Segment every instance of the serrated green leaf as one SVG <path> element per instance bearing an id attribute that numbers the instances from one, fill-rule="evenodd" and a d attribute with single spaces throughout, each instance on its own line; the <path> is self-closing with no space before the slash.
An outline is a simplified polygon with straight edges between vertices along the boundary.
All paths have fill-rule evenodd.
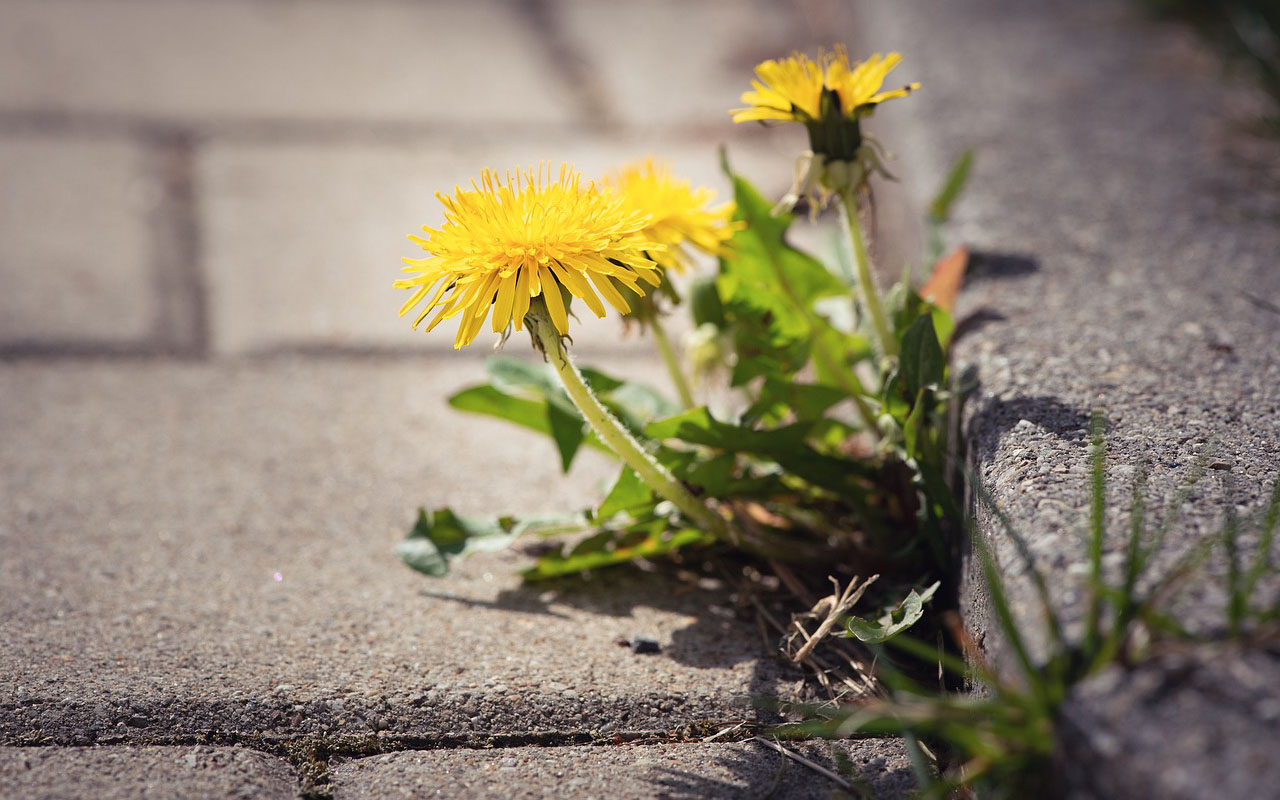
<path id="1" fill-rule="evenodd" d="M 848 398 L 843 390 L 830 385 L 801 383 L 770 377 L 762 382 L 756 402 L 742 415 L 744 423 L 753 424 L 759 421 L 778 422 L 791 416 L 800 421 L 817 420 L 825 411 Z"/>
<path id="2" fill-rule="evenodd" d="M 660 531 L 647 533 L 629 534 L 619 537 L 614 532 L 604 532 L 584 541 L 567 553 L 553 553 L 540 558 L 534 566 L 523 571 L 523 577 L 532 581 L 548 579 L 630 562 L 637 559 L 662 557 L 685 547 L 710 545 L 716 541 L 714 536 L 695 529 L 682 529 L 674 531 Z"/>
<path id="3" fill-rule="evenodd" d="M 903 336 L 899 362 L 899 374 L 906 396 L 915 396 L 921 389 L 941 383 L 944 377 L 946 364 L 944 354 L 938 340 L 931 315 L 923 314 L 912 323 Z"/>
<path id="4" fill-rule="evenodd" d="M 845 284 L 817 260 L 788 244 L 784 235 L 793 218 L 788 214 L 772 215 L 771 206 L 748 181 L 729 172 L 734 188 L 736 207 L 735 217 L 747 224 L 737 232 L 721 265 L 716 287 L 726 321 L 732 328 L 738 358 L 732 376 L 733 385 L 742 385 L 761 375 L 790 376 L 807 362 L 811 327 L 809 314 L 816 299 L 848 293 Z"/>
<path id="5" fill-rule="evenodd" d="M 397 545 L 396 552 L 406 564 L 417 571 L 437 578 L 447 574 L 450 559 L 461 557 L 475 551 L 501 549 L 509 545 L 520 533 L 517 520 L 512 517 L 490 518 L 471 518 L 458 516 L 447 507 L 431 512 L 420 508 L 417 522 L 406 538 Z"/>
<path id="6" fill-rule="evenodd" d="M 460 410 L 493 417 L 514 423 L 552 438 L 560 452 L 562 469 L 567 471 L 577 447 L 568 447 L 574 441 L 576 431 L 580 439 L 578 445 L 584 444 L 615 459 L 616 455 L 592 433 L 584 428 L 584 423 L 580 416 L 548 403 L 546 399 L 529 399 L 506 394 L 493 386 L 483 385 L 464 389 L 447 400 L 451 406 Z"/>
<path id="7" fill-rule="evenodd" d="M 703 276 L 694 280 L 690 289 L 690 313 L 695 327 L 709 323 L 718 328 L 724 328 L 726 323 L 724 310 L 716 280 L 713 276 Z"/>
<path id="8" fill-rule="evenodd" d="M 489 385 L 481 385 L 462 390 L 449 398 L 448 403 L 453 407 L 460 410 L 499 418 L 550 436 L 550 427 L 547 417 L 545 400 L 531 400 L 506 394 Z"/>
<path id="9" fill-rule="evenodd" d="M 624 467 L 607 496 L 596 511 L 597 518 L 603 522 L 620 513 L 626 513 L 636 517 L 642 509 L 651 508 L 655 501 L 652 490 L 646 485 L 630 467 Z"/>
<path id="10" fill-rule="evenodd" d="M 566 410 L 558 404 L 547 402 L 546 411 L 549 429 L 560 456 L 562 472 L 567 473 L 576 454 L 586 438 L 587 430 L 585 421 L 576 410 Z"/>
<path id="11" fill-rule="evenodd" d="M 874 622 L 851 616 L 847 622 L 848 635 L 865 643 L 883 643 L 914 625 L 923 615 L 923 604 L 932 598 L 940 586 L 940 582 L 936 582 L 919 594 L 913 589 L 897 607 L 888 610 Z"/>
<path id="12" fill-rule="evenodd" d="M 732 175 L 735 201 L 735 218 L 745 221 L 746 227 L 735 234 L 732 246 L 746 245 L 759 256 L 768 260 L 763 264 L 754 259 L 747 260 L 753 268 L 737 273 L 744 276 L 760 276 L 766 284 L 777 288 L 779 281 L 785 280 L 796 298 L 802 302 L 811 302 L 821 297 L 847 294 L 847 286 L 817 259 L 791 246 L 786 240 L 786 232 L 795 218 L 786 212 L 774 216 L 771 205 L 744 177 Z M 781 267 L 781 276 L 773 273 L 774 266 Z M 776 265 L 767 261 L 777 261 Z"/>
<path id="13" fill-rule="evenodd" d="M 743 452 L 774 461 L 783 469 L 815 486 L 838 494 L 856 506 L 866 491 L 864 480 L 872 476 L 871 470 L 863 463 L 817 452 L 805 442 L 814 430 L 814 422 L 799 423 L 769 430 L 756 430 L 715 420 L 704 407 L 649 424 L 645 434 L 654 439 L 678 439 L 688 443 L 716 448 L 728 452 Z"/>
<path id="14" fill-rule="evenodd" d="M 450 398 L 450 404 L 461 410 L 497 417 L 549 436 L 556 446 L 562 470 L 567 472 L 583 443 L 614 457 L 612 452 L 590 430 L 554 375 L 545 365 L 514 358 L 495 356 L 486 360 L 485 367 L 491 385 L 467 388 Z M 633 432 L 639 433 L 648 421 L 674 413 L 678 406 L 651 388 L 639 383 L 619 380 L 589 367 L 582 367 L 583 375 L 604 404 Z"/>
<path id="15" fill-rule="evenodd" d="M 485 359 L 484 366 L 492 386 L 505 393 L 513 395 L 530 394 L 537 396 L 545 396 L 560 389 L 559 385 L 544 364 L 505 356 L 491 356 Z"/>

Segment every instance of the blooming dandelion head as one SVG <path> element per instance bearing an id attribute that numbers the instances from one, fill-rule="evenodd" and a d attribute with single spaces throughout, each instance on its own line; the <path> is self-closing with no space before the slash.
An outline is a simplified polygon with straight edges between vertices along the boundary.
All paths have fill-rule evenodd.
<path id="1" fill-rule="evenodd" d="M 662 267 L 683 271 L 690 263 L 689 246 L 713 256 L 723 253 L 725 244 L 733 235 L 735 224 L 731 222 L 734 206 L 732 202 L 712 207 L 715 191 L 706 187 L 694 188 L 689 181 L 675 177 L 667 165 L 650 157 L 643 161 L 632 163 L 606 176 L 604 184 L 617 194 L 626 208 L 651 218 L 643 234 L 662 246 L 649 254 Z"/>
<path id="2" fill-rule="evenodd" d="M 599 318 L 605 315 L 605 302 L 625 315 L 631 308 L 619 289 L 623 286 L 639 296 L 660 283 L 660 266 L 647 253 L 663 249 L 645 233 L 651 217 L 624 205 L 615 194 L 600 190 L 567 164 L 556 173 L 546 164 L 501 177 L 487 168 L 469 189 L 457 188 L 453 195 L 437 194 L 445 209 L 445 222 L 438 228 L 423 226 L 426 236 L 409 236 L 429 255 L 419 259 L 405 258 L 407 276 L 394 285 L 414 291 L 399 313 L 418 308 L 415 328 L 433 313 L 427 331 L 446 319 L 460 317 L 455 349 L 471 343 L 491 316 L 493 332 L 501 332 L 512 322 L 519 331 L 534 297 L 543 297 L 552 322 L 560 334 L 568 334 L 568 315 L 561 289 L 582 300 Z"/>
<path id="3" fill-rule="evenodd" d="M 817 61 L 797 52 L 786 58 L 762 62 L 755 70 L 757 78 L 752 82 L 753 90 L 744 93 L 740 99 L 749 106 L 731 111 L 734 122 L 765 120 L 796 121 L 808 124 L 832 117 L 859 119 L 870 115 L 878 104 L 886 100 L 906 96 L 918 87 L 917 82 L 894 89 L 881 90 L 887 75 L 902 60 L 899 53 L 876 54 L 866 61 L 852 64 L 844 47 L 838 46 L 831 51 L 820 50 Z"/>

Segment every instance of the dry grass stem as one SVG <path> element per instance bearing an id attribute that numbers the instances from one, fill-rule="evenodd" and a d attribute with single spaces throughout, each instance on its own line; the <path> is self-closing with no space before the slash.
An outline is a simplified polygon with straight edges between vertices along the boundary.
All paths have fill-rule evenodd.
<path id="1" fill-rule="evenodd" d="M 834 588 L 833 595 L 818 601 L 810 613 L 817 616 L 825 612 L 825 618 L 812 636 L 806 635 L 806 642 L 792 657 L 797 663 L 808 657 L 819 642 L 821 642 L 861 598 L 870 585 L 878 579 L 879 575 L 873 575 L 860 585 L 856 584 L 858 580 L 855 576 L 843 591 L 835 578 L 831 578 Z"/>
<path id="2" fill-rule="evenodd" d="M 775 750 L 787 758 L 793 760 L 836 783 L 846 790 L 851 788 L 851 783 L 839 775 L 803 756 L 770 740 L 758 736 L 753 739 Z"/>

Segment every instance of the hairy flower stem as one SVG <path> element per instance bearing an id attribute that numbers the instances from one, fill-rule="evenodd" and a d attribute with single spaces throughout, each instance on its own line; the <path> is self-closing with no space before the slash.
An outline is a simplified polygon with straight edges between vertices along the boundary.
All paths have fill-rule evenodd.
<path id="1" fill-rule="evenodd" d="M 655 313 L 648 321 L 658 348 L 675 387 L 682 407 L 686 410 L 694 408 L 696 404 L 686 377 L 678 356 L 661 322 L 659 314 Z"/>
<path id="2" fill-rule="evenodd" d="M 848 232 L 852 245 L 856 267 L 857 278 L 864 303 L 872 322 L 883 356 L 895 356 L 898 352 L 898 344 L 888 324 L 871 269 L 870 259 L 866 247 L 859 217 L 856 189 L 851 186 L 840 191 L 840 202 L 844 209 Z"/>
<path id="3" fill-rule="evenodd" d="M 563 338 L 555 329 L 541 299 L 536 297 L 525 320 L 538 345 L 554 368 L 570 398 L 602 441 L 656 493 L 672 503 L 688 518 L 705 531 L 724 541 L 733 541 L 727 521 L 694 497 L 669 471 L 646 452 L 630 432 L 603 406 L 587 384 L 571 358 Z"/>

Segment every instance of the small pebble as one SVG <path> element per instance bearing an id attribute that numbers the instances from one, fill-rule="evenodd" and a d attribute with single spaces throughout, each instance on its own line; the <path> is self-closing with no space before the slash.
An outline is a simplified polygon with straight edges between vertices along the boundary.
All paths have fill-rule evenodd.
<path id="1" fill-rule="evenodd" d="M 661 653 L 661 645 L 656 639 L 638 636 L 633 638 L 630 645 L 633 653 L 639 654 Z"/>

